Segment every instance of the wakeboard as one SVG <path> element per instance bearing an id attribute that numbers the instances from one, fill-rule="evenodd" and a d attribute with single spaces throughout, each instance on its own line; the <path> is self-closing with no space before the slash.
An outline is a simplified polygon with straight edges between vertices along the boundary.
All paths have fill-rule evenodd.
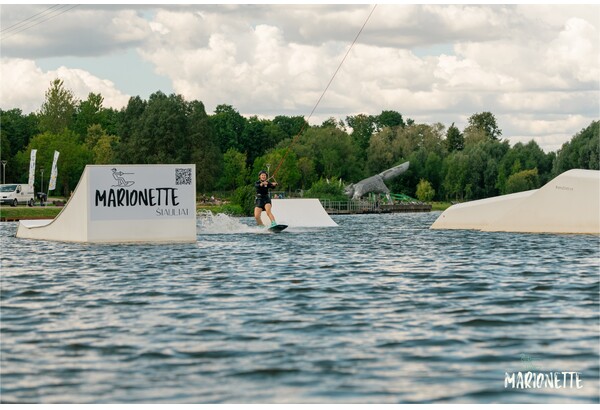
<path id="1" fill-rule="evenodd" d="M 282 231 L 288 227 L 288 225 L 279 224 L 268 228 L 269 231 L 276 233 L 278 233 Z"/>

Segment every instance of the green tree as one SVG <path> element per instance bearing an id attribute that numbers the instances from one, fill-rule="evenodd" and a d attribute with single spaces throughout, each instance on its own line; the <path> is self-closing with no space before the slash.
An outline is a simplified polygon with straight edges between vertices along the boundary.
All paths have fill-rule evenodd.
<path id="1" fill-rule="evenodd" d="M 226 152 L 229 148 L 233 148 L 240 152 L 249 152 L 248 141 L 242 142 L 242 136 L 246 124 L 246 120 L 239 112 L 229 105 L 221 104 L 216 107 L 214 115 L 210 116 L 210 121 L 220 148 L 221 152 Z"/>
<path id="2" fill-rule="evenodd" d="M 540 183 L 545 184 L 551 177 L 551 169 L 553 156 L 545 154 L 534 140 L 526 144 L 518 143 L 507 150 L 505 154 L 498 163 L 498 181 L 496 185 L 499 189 L 500 194 L 504 194 L 508 193 L 506 183 L 511 175 L 527 169 L 537 169 Z"/>
<path id="3" fill-rule="evenodd" d="M 303 116 L 286 116 L 281 115 L 274 117 L 272 122 L 281 129 L 282 132 L 289 138 L 294 138 L 302 131 L 309 128 L 309 125 L 306 121 Z"/>
<path id="4" fill-rule="evenodd" d="M 537 169 L 530 169 L 515 173 L 508 178 L 506 185 L 506 194 L 507 194 L 536 189 L 540 187 Z"/>
<path id="5" fill-rule="evenodd" d="M 463 135 L 457 127 L 453 123 L 448 129 L 446 135 L 447 150 L 450 152 L 455 151 L 459 151 L 464 149 L 465 141 Z"/>
<path id="6" fill-rule="evenodd" d="M 387 127 L 391 128 L 400 127 L 405 127 L 406 125 L 401 114 L 396 111 L 388 110 L 383 110 L 379 115 L 375 117 L 376 130 L 379 131 Z"/>
<path id="7" fill-rule="evenodd" d="M 384 128 L 383 130 L 373 135 L 367 150 L 367 155 L 366 166 L 368 175 L 373 175 L 390 168 L 402 158 L 403 152 L 397 132 L 389 128 Z"/>
<path id="8" fill-rule="evenodd" d="M 438 191 L 442 181 L 443 177 L 442 172 L 443 166 L 443 162 L 442 158 L 438 154 L 434 152 L 427 153 L 427 157 L 423 171 L 423 175 L 426 181 L 430 182 L 432 186 L 434 193 Z"/>
<path id="9" fill-rule="evenodd" d="M 464 131 L 463 135 L 464 139 L 464 147 L 480 144 L 490 140 L 486 133 L 483 129 L 472 127 L 467 127 Z"/>
<path id="10" fill-rule="evenodd" d="M 600 148 L 599 144 L 600 138 L 600 121 L 593 121 L 589 126 L 579 132 L 569 141 L 563 144 L 561 148 L 557 153 L 551 170 L 552 178 L 570 169 L 583 169 L 600 170 Z"/>
<path id="11" fill-rule="evenodd" d="M 81 176 L 86 165 L 93 163 L 93 153 L 83 144 L 79 143 L 79 137 L 72 131 L 64 128 L 60 133 L 56 134 L 48 132 L 43 133 L 32 138 L 26 149 L 18 153 L 16 159 L 19 169 L 23 171 L 20 176 L 21 181 L 27 181 L 30 155 L 31 149 L 37 149 L 36 168 L 36 190 L 41 189 L 40 183 L 41 169 L 44 168 L 44 191 L 47 190 L 54 153 L 54 151 L 59 151 L 57 186 L 54 192 L 65 196 L 69 196 L 71 192 L 76 186 Z"/>
<path id="12" fill-rule="evenodd" d="M 429 202 L 433 199 L 435 195 L 435 191 L 429 181 L 421 179 L 416 188 L 416 197 L 421 201 L 425 202 Z"/>
<path id="13" fill-rule="evenodd" d="M 189 111 L 187 132 L 189 133 L 192 146 L 191 162 L 196 164 L 196 179 L 197 189 L 202 192 L 207 192 L 211 190 L 216 186 L 221 169 L 223 157 L 219 148 L 217 140 L 210 122 L 210 119 L 205 110 L 204 104 L 200 101 L 194 100 L 188 104 Z"/>
<path id="14" fill-rule="evenodd" d="M 484 112 L 473 114 L 468 120 L 468 128 L 482 130 L 489 139 L 498 140 L 502 133 L 501 129 L 498 127 L 495 116 L 490 112 Z"/>
<path id="15" fill-rule="evenodd" d="M 130 98 L 127 105 L 120 113 L 119 118 L 120 118 L 118 130 L 118 134 L 121 139 L 117 152 L 117 161 L 123 163 L 135 163 L 138 155 L 137 148 L 135 141 L 132 141 L 132 136 L 140 126 L 140 122 L 143 114 L 147 106 L 147 102 L 138 96 Z"/>
<path id="16" fill-rule="evenodd" d="M 442 185 L 444 190 L 445 198 L 455 200 L 462 200 L 465 198 L 468 173 L 468 156 L 462 151 L 454 151 L 447 156 L 444 160 L 444 180 Z"/>
<path id="17" fill-rule="evenodd" d="M 87 100 L 79 102 L 78 106 L 76 107 L 75 120 L 74 118 L 73 130 L 84 139 L 90 126 L 97 124 L 101 126 L 106 122 L 103 115 L 104 112 L 102 106 L 104 99 L 100 94 L 89 93 Z"/>
<path id="18" fill-rule="evenodd" d="M 312 184 L 316 179 L 315 162 L 310 158 L 306 157 L 298 158 L 298 167 L 300 174 L 300 185 L 302 189 L 304 189 Z"/>
<path id="19" fill-rule="evenodd" d="M 74 96 L 72 91 L 65 88 L 63 80 L 55 79 L 51 84 L 49 89 L 45 92 L 45 100 L 38 115 L 39 117 L 39 125 L 41 130 L 54 133 L 60 133 L 65 129 L 70 127 L 73 122 L 76 109 L 77 101 Z"/>
<path id="20" fill-rule="evenodd" d="M 20 109 L 12 109 L 7 111 L 0 110 L 0 159 L 8 162 L 4 167 L 4 175 L 7 182 L 16 181 L 20 178 L 20 173 L 15 160 L 15 155 L 26 147 L 32 137 L 39 133 L 37 116 L 33 114 L 24 115 Z"/>
<path id="21" fill-rule="evenodd" d="M 322 128 L 336 128 L 338 124 L 337 120 L 333 117 L 329 117 L 328 119 L 322 122 L 321 127 Z"/>
<path id="22" fill-rule="evenodd" d="M 255 160 L 253 167 L 252 175 L 257 177 L 259 170 L 268 170 L 267 164 L 269 164 L 271 175 L 278 183 L 277 190 L 294 190 L 298 188 L 301 176 L 298 166 L 298 159 L 294 150 L 281 149 L 273 149 Z"/>
<path id="23" fill-rule="evenodd" d="M 232 148 L 231 148 L 223 155 L 223 171 L 220 178 L 219 187 L 224 190 L 234 190 L 237 188 L 247 184 L 246 154 L 241 153 Z"/>
<path id="24" fill-rule="evenodd" d="M 357 158 L 357 149 L 353 142 L 351 137 L 344 131 L 337 128 L 330 128 L 310 127 L 297 141 L 292 147 L 298 158 L 308 157 L 314 161 L 315 170 L 318 177 L 331 177 L 335 176 L 343 178 L 345 180 L 359 180 L 363 176 L 361 163 Z"/>
<path id="25" fill-rule="evenodd" d="M 257 157 L 261 156 L 269 149 L 274 147 L 286 137 L 282 130 L 269 120 L 263 119 L 259 119 L 256 115 L 247 119 L 241 136 L 239 142 L 240 152 L 245 152 L 247 155 L 247 164 L 251 165 Z"/>
<path id="26" fill-rule="evenodd" d="M 98 123 L 88 127 L 85 146 L 93 153 L 93 164 L 110 164 L 115 162 L 115 152 L 120 140 L 116 135 L 108 135 Z"/>
<path id="27" fill-rule="evenodd" d="M 344 201 L 348 199 L 344 192 L 344 187 L 338 180 L 330 181 L 328 179 L 322 178 L 321 180 L 315 181 L 307 191 L 305 191 L 304 196 L 305 198 L 309 198 L 328 199 L 334 201 Z"/>
<path id="28" fill-rule="evenodd" d="M 413 152 L 423 149 L 429 152 L 435 152 L 442 157 L 445 154 L 446 150 L 444 139 L 444 125 L 437 123 L 432 125 L 426 124 L 415 124 L 397 130 L 397 137 L 404 157 L 408 157 Z"/>
<path id="29" fill-rule="evenodd" d="M 371 137 L 375 130 L 375 118 L 371 115 L 359 114 L 352 116 L 346 116 L 346 122 L 351 129 L 352 127 L 352 138 L 360 150 L 361 157 L 366 157 L 366 149 L 368 148 Z"/>
<path id="30" fill-rule="evenodd" d="M 246 185 L 237 188 L 234 193 L 232 197 L 232 204 L 241 206 L 244 215 L 249 216 L 253 215 L 255 204 L 255 194 L 256 194 L 254 186 L 250 185 Z"/>
<path id="31" fill-rule="evenodd" d="M 159 91 L 151 95 L 145 109 L 137 121 L 137 125 L 127 143 L 130 147 L 129 151 L 130 155 L 129 161 L 133 163 L 152 164 L 189 163 L 193 152 L 192 139 L 188 131 L 187 120 L 188 107 L 182 96 L 173 94 L 168 96 Z"/>

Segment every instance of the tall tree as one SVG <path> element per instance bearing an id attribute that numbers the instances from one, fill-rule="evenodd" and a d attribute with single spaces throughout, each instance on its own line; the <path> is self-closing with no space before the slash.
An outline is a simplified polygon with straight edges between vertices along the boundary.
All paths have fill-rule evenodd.
<path id="1" fill-rule="evenodd" d="M 45 169 L 44 176 L 44 191 L 47 190 L 54 153 L 55 150 L 60 152 L 58 163 L 58 172 L 57 185 L 55 194 L 59 195 L 61 194 L 68 197 L 77 184 L 86 165 L 93 163 L 93 154 L 85 145 L 79 142 L 79 137 L 72 131 L 64 128 L 60 133 L 56 134 L 48 132 L 37 135 L 32 139 L 24 150 L 18 153 L 16 158 L 19 169 L 23 171 L 20 176 L 20 181 L 26 181 L 28 173 L 29 156 L 32 149 L 37 149 L 37 164 L 36 168 L 37 172 L 35 181 L 36 191 L 41 189 L 41 169 Z"/>
<path id="2" fill-rule="evenodd" d="M 468 164 L 468 156 L 462 151 L 454 151 L 447 156 L 444 160 L 444 177 L 443 187 L 446 199 L 457 200 L 463 200 L 467 190 Z"/>
<path id="3" fill-rule="evenodd" d="M 246 180 L 248 175 L 246 164 L 246 155 L 237 151 L 231 147 L 223 156 L 223 171 L 219 183 L 219 188 L 223 190 L 234 190 L 246 184 Z"/>
<path id="4" fill-rule="evenodd" d="M 288 116 L 278 115 L 273 120 L 273 124 L 277 125 L 283 132 L 288 138 L 293 138 L 297 136 L 302 130 L 306 130 L 309 126 L 303 116 Z"/>
<path id="5" fill-rule="evenodd" d="M 565 171 L 576 168 L 597 170 L 600 169 L 600 149 L 599 145 L 600 139 L 600 121 L 593 121 L 589 126 L 579 132 L 569 141 L 563 144 L 561 148 L 556 155 L 552 170 L 552 175 L 556 176 Z"/>
<path id="6" fill-rule="evenodd" d="M 403 152 L 397 132 L 389 128 L 386 128 L 374 135 L 371 139 L 367 152 L 366 171 L 369 176 L 383 171 L 390 168 L 394 165 L 398 163 L 403 156 Z"/>
<path id="7" fill-rule="evenodd" d="M 150 96 L 147 106 L 139 119 L 138 126 L 133 132 L 129 144 L 136 149 L 131 154 L 133 163 L 187 163 L 191 161 L 192 147 L 191 138 L 187 128 L 187 115 L 188 107 L 182 96 L 173 94 L 168 96 L 159 91 Z"/>
<path id="8" fill-rule="evenodd" d="M 366 153 L 372 135 L 375 130 L 375 118 L 371 115 L 360 114 L 346 117 L 346 122 L 351 129 L 352 127 L 352 138 L 360 149 L 360 153 Z M 366 157 L 366 154 L 361 156 Z"/>
<path id="9" fill-rule="evenodd" d="M 216 107 L 214 115 L 210 116 L 210 121 L 213 127 L 221 152 L 226 152 L 228 149 L 233 148 L 240 152 L 248 152 L 248 147 L 242 145 L 242 136 L 246 123 L 246 119 L 238 113 L 239 112 L 229 105 L 221 104 Z"/>
<path id="10" fill-rule="evenodd" d="M 430 125 L 428 124 L 415 124 L 402 128 L 397 129 L 397 137 L 404 157 L 408 157 L 411 153 L 419 150 L 423 148 L 430 152 L 435 152 L 441 156 L 445 155 L 446 149 L 444 138 L 444 126 L 439 123 Z"/>
<path id="11" fill-rule="evenodd" d="M 468 127 L 482 130 L 488 138 L 495 140 L 499 139 L 502 134 L 502 130 L 498 127 L 495 116 L 490 112 L 484 112 L 473 114 L 468 120 Z"/>
<path id="12" fill-rule="evenodd" d="M 537 180 L 544 184 L 550 179 L 552 162 L 552 157 L 544 153 L 534 140 L 526 144 L 518 143 L 506 151 L 505 155 L 498 161 L 498 179 L 497 186 L 502 194 L 509 193 L 506 185 L 510 176 L 525 170 L 536 169 L 536 176 Z"/>
<path id="13" fill-rule="evenodd" d="M 339 122 L 333 117 L 330 117 L 321 123 L 321 128 L 337 128 L 339 124 Z M 343 126 L 343 121 L 342 124 Z"/>
<path id="14" fill-rule="evenodd" d="M 40 130 L 55 133 L 59 133 L 72 125 L 76 108 L 77 102 L 72 91 L 65 88 L 63 81 L 57 78 L 51 83 L 50 87 L 45 94 L 45 100 L 39 112 Z"/>
<path id="15" fill-rule="evenodd" d="M 137 147 L 134 140 L 132 142 L 132 136 L 136 130 L 140 127 L 140 123 L 142 116 L 145 111 L 148 103 L 137 96 L 130 98 L 127 105 L 119 114 L 119 119 L 118 134 L 121 140 L 116 153 L 118 162 L 127 163 L 132 163 L 137 156 Z"/>
<path id="16" fill-rule="evenodd" d="M 100 94 L 89 93 L 87 100 L 81 101 L 76 108 L 75 118 L 73 126 L 73 130 L 84 139 L 90 126 L 97 124 L 102 126 L 104 125 L 103 110 L 102 106 L 104 99 Z"/>
<path id="17" fill-rule="evenodd" d="M 298 167 L 298 159 L 294 151 L 280 148 L 271 150 L 264 155 L 255 160 L 251 176 L 257 177 L 259 171 L 268 169 L 267 164 L 270 164 L 270 171 L 278 183 L 278 190 L 294 190 L 298 188 L 301 177 L 300 171 Z"/>
<path id="18" fill-rule="evenodd" d="M 506 194 L 508 194 L 530 190 L 539 188 L 540 184 L 538 176 L 538 172 L 537 168 L 522 171 L 515 173 L 508 178 L 506 186 Z"/>
<path id="19" fill-rule="evenodd" d="M 108 135 L 102 127 L 98 124 L 95 124 L 88 127 L 85 145 L 93 153 L 93 164 L 110 164 L 115 162 L 115 156 L 116 148 L 119 144 L 120 140 L 116 135 Z"/>
<path id="20" fill-rule="evenodd" d="M 17 181 L 21 171 L 19 169 L 15 160 L 15 155 L 27 146 L 31 138 L 39 132 L 38 125 L 38 117 L 34 114 L 24 115 L 20 109 L 12 109 L 7 111 L 0 110 L 0 160 L 7 161 L 4 167 L 4 176 L 7 182 L 12 181 Z"/>
<path id="21" fill-rule="evenodd" d="M 293 150 L 299 158 L 306 157 L 312 159 L 314 162 L 317 175 L 327 177 L 340 177 L 348 181 L 356 181 L 363 177 L 363 169 L 362 164 L 357 157 L 357 149 L 350 136 L 345 132 L 337 128 L 330 128 L 310 127 L 293 146 Z"/>
<path id="22" fill-rule="evenodd" d="M 270 120 L 260 119 L 256 116 L 252 116 L 245 121 L 245 125 L 239 141 L 238 146 L 247 154 L 247 165 L 251 165 L 257 157 L 262 156 L 267 150 L 276 146 L 278 142 L 284 139 L 285 135 L 280 128 L 274 125 Z"/>
<path id="23" fill-rule="evenodd" d="M 453 122 L 452 124 L 448 129 L 446 134 L 446 138 L 447 148 L 449 152 L 455 151 L 459 151 L 464 149 L 465 140 L 463 135 Z"/>
<path id="24" fill-rule="evenodd" d="M 395 127 L 405 127 L 406 125 L 401 114 L 396 111 L 388 110 L 383 110 L 379 115 L 375 117 L 376 130 L 379 131 L 386 127 L 394 128 Z"/>
<path id="25" fill-rule="evenodd" d="M 196 173 L 197 189 L 202 192 L 207 192 L 215 188 L 221 169 L 223 157 L 218 146 L 214 132 L 210 123 L 210 119 L 206 112 L 202 102 L 194 100 L 189 105 L 188 132 L 190 136 L 192 145 L 192 153 L 191 162 L 196 163 Z"/>

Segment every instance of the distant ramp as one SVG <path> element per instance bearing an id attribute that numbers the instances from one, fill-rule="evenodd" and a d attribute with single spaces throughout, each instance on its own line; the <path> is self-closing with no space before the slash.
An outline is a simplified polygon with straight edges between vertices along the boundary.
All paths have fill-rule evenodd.
<path id="1" fill-rule="evenodd" d="M 474 229 L 483 231 L 502 232 L 591 234 L 600 234 L 600 171 L 575 169 L 564 172 L 539 189 L 454 205 L 443 212 L 430 229 Z"/>
<path id="2" fill-rule="evenodd" d="M 499 218 L 511 209 L 517 206 L 537 190 L 532 190 L 506 195 L 467 202 L 453 205 L 441 214 L 431 227 L 431 229 L 457 229 L 480 230 L 484 229 L 492 220 Z"/>
<path id="3" fill-rule="evenodd" d="M 184 165 L 120 165 L 86 166 L 81 178 L 69 201 L 54 220 L 19 221 L 16 237 L 20 238 L 76 242 L 107 243 L 136 242 L 196 242 L 196 214 L 195 163 Z"/>
<path id="4" fill-rule="evenodd" d="M 286 224 L 290 227 L 333 227 L 338 226 L 327 213 L 318 199 L 310 199 L 272 199 L 272 212 L 278 224 Z M 262 222 L 268 226 L 271 222 L 264 211 L 261 216 Z"/>

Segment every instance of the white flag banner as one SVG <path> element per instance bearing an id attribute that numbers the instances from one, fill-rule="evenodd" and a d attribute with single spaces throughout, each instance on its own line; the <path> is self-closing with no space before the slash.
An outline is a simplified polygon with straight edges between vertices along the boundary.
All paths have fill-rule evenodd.
<path id="1" fill-rule="evenodd" d="M 52 167 L 48 191 L 53 190 L 56 188 L 57 171 L 57 163 L 59 155 L 59 151 L 55 151 L 54 153 L 54 157 Z"/>
<path id="2" fill-rule="evenodd" d="M 36 154 L 37 150 L 32 148 L 31 152 L 30 161 L 29 176 L 28 185 L 34 185 L 35 179 L 35 172 Z"/>

